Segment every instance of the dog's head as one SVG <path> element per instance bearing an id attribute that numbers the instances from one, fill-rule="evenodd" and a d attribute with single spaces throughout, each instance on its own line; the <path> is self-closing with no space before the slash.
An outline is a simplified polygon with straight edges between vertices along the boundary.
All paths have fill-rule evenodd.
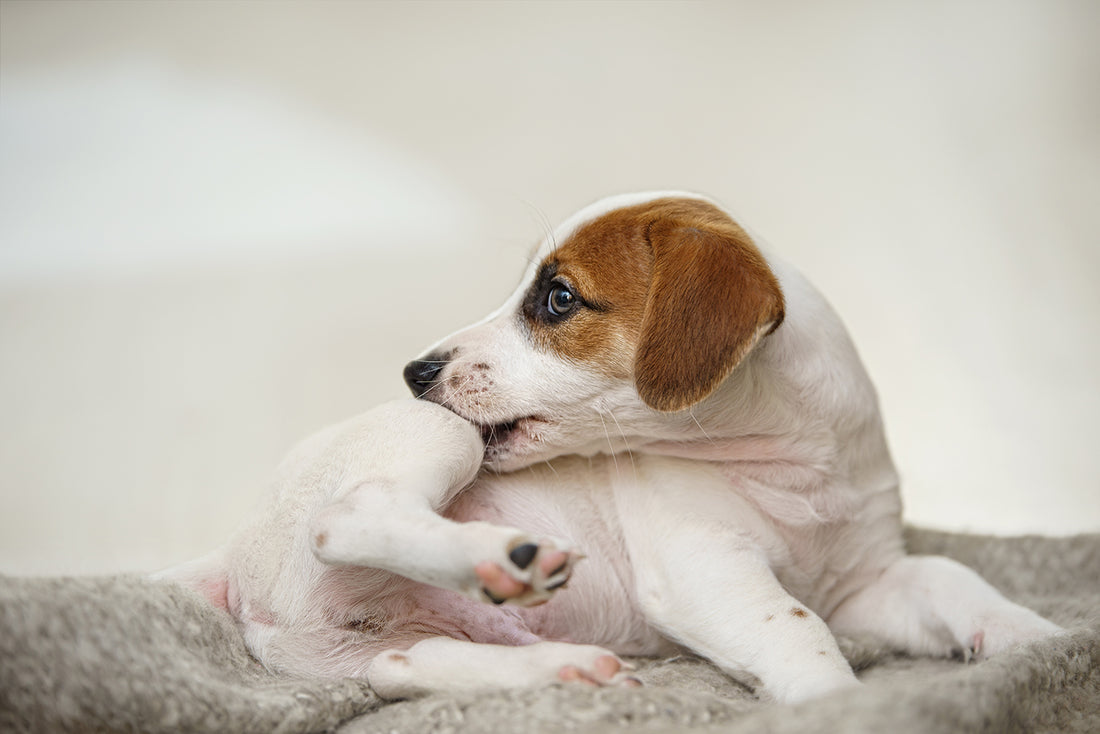
<path id="1" fill-rule="evenodd" d="M 726 213 L 706 199 L 689 194 L 642 194 L 609 198 L 584 209 L 561 225 L 542 244 L 521 285 L 502 307 L 482 321 L 448 337 L 406 367 L 404 377 L 415 395 L 441 404 L 481 427 L 487 443 L 486 463 L 507 471 L 562 454 L 616 451 L 659 437 L 661 426 L 690 424 L 689 408 L 709 397 L 765 336 L 777 328 L 784 318 L 784 299 L 778 281 L 750 237 Z"/>

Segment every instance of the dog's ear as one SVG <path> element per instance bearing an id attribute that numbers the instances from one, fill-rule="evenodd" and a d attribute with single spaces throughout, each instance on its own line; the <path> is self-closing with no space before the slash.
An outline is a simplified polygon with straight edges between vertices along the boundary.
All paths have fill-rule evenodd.
<path id="1" fill-rule="evenodd" d="M 778 281 L 747 234 L 731 220 L 698 226 L 675 219 L 660 219 L 651 225 L 647 236 L 653 251 L 652 277 L 634 364 L 635 389 L 650 407 L 667 412 L 682 410 L 706 398 L 737 366 L 762 338 L 778 327 L 784 318 L 784 299 Z"/>

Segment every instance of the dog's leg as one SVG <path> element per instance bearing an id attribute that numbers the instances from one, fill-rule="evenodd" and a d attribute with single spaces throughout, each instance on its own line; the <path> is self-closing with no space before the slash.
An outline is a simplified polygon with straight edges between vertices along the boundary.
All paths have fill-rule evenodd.
<path id="1" fill-rule="evenodd" d="M 657 549 L 663 564 L 658 574 L 639 578 L 639 596 L 648 620 L 668 637 L 707 658 L 734 676 L 746 671 L 760 679 L 765 693 L 781 703 L 793 703 L 859 684 L 826 624 L 813 612 L 784 591 L 761 554 L 751 550 L 720 549 L 717 536 L 689 532 L 674 538 L 665 537 Z"/>
<path id="2" fill-rule="evenodd" d="M 1060 628 L 1028 609 L 1009 601 L 975 572 L 960 563 L 943 557 L 907 556 L 893 563 L 873 582 L 848 599 L 829 616 L 829 625 L 838 635 L 870 634 L 913 654 L 983 659 L 1022 643 L 1058 633 Z"/>
<path id="3" fill-rule="evenodd" d="M 440 516 L 437 512 L 474 479 L 481 462 L 483 446 L 478 430 L 449 411 L 428 402 L 408 400 L 380 406 L 355 423 L 351 435 L 342 435 L 338 455 L 343 462 L 343 488 L 312 520 L 309 537 L 312 551 L 322 563 L 365 566 L 390 571 L 410 579 L 460 592 L 478 600 L 529 606 L 546 601 L 567 580 L 578 557 L 564 541 L 533 537 L 519 530 L 480 522 L 458 523 Z"/>
<path id="4" fill-rule="evenodd" d="M 554 591 L 565 584 L 579 556 L 564 541 L 534 537 L 519 530 L 483 522 L 455 522 L 437 515 L 428 499 L 408 487 L 387 487 L 365 482 L 347 495 L 344 499 L 325 508 L 313 521 L 310 535 L 314 555 L 324 563 L 335 565 L 349 564 L 386 570 L 416 581 L 451 590 L 479 600 L 530 606 L 549 600 Z"/>
<path id="5" fill-rule="evenodd" d="M 559 642 L 540 642 L 523 646 L 506 646 L 474 643 L 446 637 L 432 637 L 419 642 L 405 650 L 388 650 L 376 656 L 367 671 L 367 679 L 374 690 L 385 699 L 405 698 L 437 692 L 453 693 L 543 686 L 556 681 L 575 681 L 592 685 L 613 685 L 636 686 L 641 684 L 629 675 L 629 667 L 615 655 L 599 647 Z"/>
<path id="6" fill-rule="evenodd" d="M 796 702 L 859 684 L 823 619 L 787 593 L 773 573 L 757 539 L 745 529 L 757 513 L 729 489 L 728 480 L 693 471 L 691 492 L 682 490 L 683 475 L 637 467 L 641 481 L 626 483 L 616 489 L 627 547 L 634 568 L 638 599 L 649 622 L 672 640 L 705 657 L 734 676 L 746 671 L 760 679 L 764 693 L 781 702 Z"/>

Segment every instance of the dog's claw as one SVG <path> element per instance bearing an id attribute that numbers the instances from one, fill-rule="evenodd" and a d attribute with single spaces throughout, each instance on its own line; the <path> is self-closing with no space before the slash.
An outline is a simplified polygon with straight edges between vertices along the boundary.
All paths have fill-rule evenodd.
<path id="1" fill-rule="evenodd" d="M 507 599 L 494 596 L 488 589 L 483 587 L 482 592 L 487 598 L 491 602 L 496 605 L 500 605 L 504 603 Z"/>

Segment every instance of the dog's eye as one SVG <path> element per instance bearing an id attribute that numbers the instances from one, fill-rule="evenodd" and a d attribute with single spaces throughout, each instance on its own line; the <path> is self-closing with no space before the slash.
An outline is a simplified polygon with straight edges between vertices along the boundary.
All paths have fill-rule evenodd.
<path id="1" fill-rule="evenodd" d="M 575 306 L 577 302 L 576 296 L 565 286 L 559 283 L 552 285 L 547 298 L 547 309 L 553 316 L 560 317 L 564 316 L 570 312 Z"/>

